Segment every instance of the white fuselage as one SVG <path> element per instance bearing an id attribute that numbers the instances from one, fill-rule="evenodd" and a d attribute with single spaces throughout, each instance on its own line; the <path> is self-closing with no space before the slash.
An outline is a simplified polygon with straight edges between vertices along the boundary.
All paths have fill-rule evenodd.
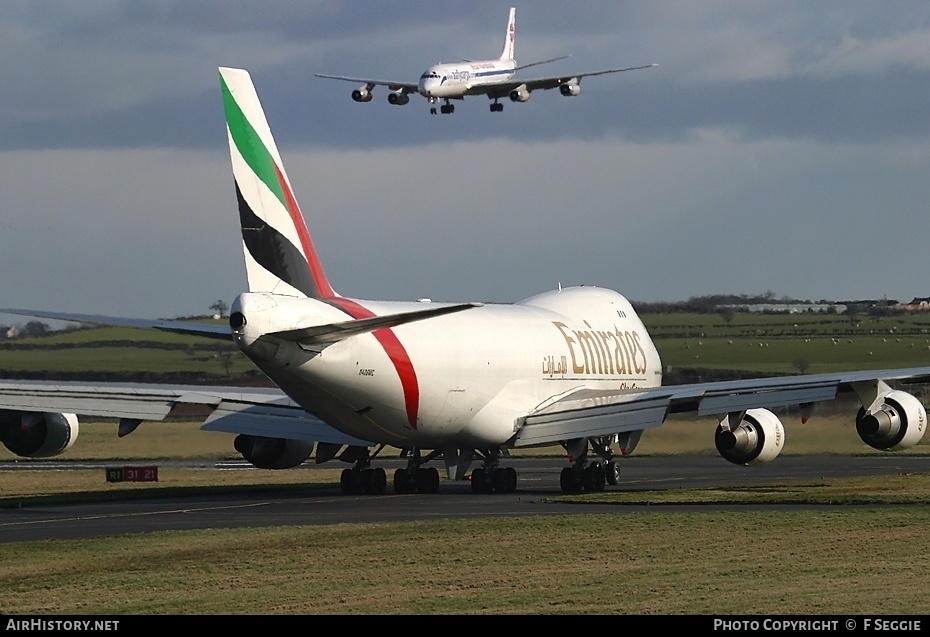
<path id="1" fill-rule="evenodd" d="M 500 59 L 435 65 L 426 70 L 421 76 L 419 82 L 419 93 L 425 97 L 451 99 L 461 98 L 469 93 L 473 87 L 494 82 L 510 80 L 515 74 L 515 65 L 513 60 Z"/>
<path id="2" fill-rule="evenodd" d="M 517 420 L 549 400 L 581 388 L 632 389 L 661 385 L 661 363 L 644 326 L 627 300 L 613 291 L 579 286 L 542 294 L 512 305 L 486 305 L 450 315 L 428 319 L 341 340 L 317 352 L 304 350 L 297 342 L 276 338 L 267 333 L 349 320 L 350 316 L 330 302 L 251 293 L 241 295 L 233 307 L 247 318 L 247 324 L 235 334 L 239 347 L 296 402 L 339 430 L 362 439 L 400 446 L 432 448 L 448 446 L 497 447 L 512 438 Z M 378 316 L 425 309 L 423 303 L 349 301 Z"/>

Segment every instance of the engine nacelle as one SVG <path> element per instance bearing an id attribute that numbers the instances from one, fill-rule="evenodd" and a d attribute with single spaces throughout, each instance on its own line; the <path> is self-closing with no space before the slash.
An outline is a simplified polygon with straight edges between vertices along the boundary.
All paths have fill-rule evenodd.
<path id="1" fill-rule="evenodd" d="M 575 96 L 579 95 L 581 90 L 580 85 L 571 83 L 567 83 L 559 86 L 560 93 L 564 96 Z"/>
<path id="2" fill-rule="evenodd" d="M 234 439 L 234 447 L 246 460 L 256 467 L 264 469 L 285 469 L 298 466 L 308 459 L 312 452 L 314 443 L 309 441 L 265 437 L 240 434 Z"/>
<path id="3" fill-rule="evenodd" d="M 79 424 L 76 414 L 6 411 L 0 411 L 0 441 L 13 453 L 23 457 L 53 457 L 61 454 L 70 448 L 78 438 Z"/>
<path id="4" fill-rule="evenodd" d="M 387 99 L 390 104 L 399 106 L 406 105 L 409 101 L 409 96 L 401 90 L 388 93 Z"/>
<path id="5" fill-rule="evenodd" d="M 926 430 L 927 418 L 925 408 L 917 398 L 903 391 L 893 391 L 883 397 L 883 403 L 871 413 L 866 413 L 865 408 L 860 408 L 856 421 L 857 433 L 864 442 L 875 449 L 894 451 L 906 449 L 914 446 L 921 440 Z"/>
<path id="6" fill-rule="evenodd" d="M 366 87 L 368 86 L 363 86 L 358 89 L 354 90 L 351 95 L 352 99 L 357 102 L 370 102 L 373 96 L 372 92 Z"/>
<path id="7" fill-rule="evenodd" d="M 783 425 L 777 416 L 767 409 L 757 408 L 748 410 L 736 428 L 731 431 L 726 419 L 722 420 L 715 433 L 715 446 L 722 457 L 731 463 L 749 466 L 769 462 L 775 459 L 784 447 L 785 433 Z"/>
<path id="8" fill-rule="evenodd" d="M 514 102 L 527 102 L 530 98 L 530 92 L 525 85 L 522 85 L 511 91 L 509 95 L 510 99 Z"/>

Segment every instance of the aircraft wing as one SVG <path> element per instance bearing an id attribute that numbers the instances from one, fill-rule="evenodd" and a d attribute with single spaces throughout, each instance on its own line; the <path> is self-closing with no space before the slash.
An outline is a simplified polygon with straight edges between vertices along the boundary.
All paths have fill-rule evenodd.
<path id="1" fill-rule="evenodd" d="M 167 320 L 155 320 L 56 312 L 16 309 L 0 309 L 0 314 L 10 314 L 89 324 L 129 327 L 158 330 L 216 339 L 231 340 L 231 332 L 228 325 Z"/>
<path id="2" fill-rule="evenodd" d="M 65 413 L 120 419 L 119 432 L 121 436 L 130 433 L 142 420 L 162 421 L 177 405 L 199 405 L 210 409 L 211 413 L 202 426 L 203 430 L 349 445 L 369 446 L 373 443 L 343 434 L 301 408 L 278 389 L 225 387 L 221 386 L 177 386 L 137 383 L 109 383 L 93 384 L 74 382 L 35 381 L 0 381 L 0 410 Z"/>
<path id="3" fill-rule="evenodd" d="M 393 91 L 403 90 L 406 93 L 417 93 L 419 87 L 417 82 L 409 82 L 350 77 L 317 73 L 316 77 L 352 82 L 373 86 L 378 85 L 387 87 Z"/>
<path id="4" fill-rule="evenodd" d="M 861 371 L 665 386 L 655 388 L 613 391 L 584 389 L 556 398 L 522 418 L 522 425 L 512 441 L 515 447 L 522 447 L 550 444 L 569 439 L 595 437 L 636 431 L 659 426 L 670 413 L 693 413 L 699 416 L 723 416 L 753 408 L 769 408 L 793 405 L 805 406 L 817 402 L 835 399 L 840 394 L 856 393 L 865 394 L 879 382 L 896 381 L 907 383 L 930 382 L 930 367 L 903 369 Z"/>
<path id="5" fill-rule="evenodd" d="M 523 79 L 515 78 L 507 81 L 477 85 L 469 88 L 466 94 L 471 95 L 479 95 L 486 94 L 498 97 L 504 97 L 518 87 L 525 86 L 527 90 L 531 91 L 539 89 L 553 89 L 566 84 L 573 83 L 577 84 L 582 78 L 587 77 L 650 68 L 659 66 L 656 64 L 631 67 L 607 69 L 602 70 L 537 78 L 533 79 Z"/>

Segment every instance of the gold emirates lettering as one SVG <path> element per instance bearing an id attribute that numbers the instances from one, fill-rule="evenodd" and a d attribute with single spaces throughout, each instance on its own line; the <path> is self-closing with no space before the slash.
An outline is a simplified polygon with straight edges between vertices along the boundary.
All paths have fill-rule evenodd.
<path id="1" fill-rule="evenodd" d="M 621 375 L 644 374 L 647 370 L 647 357 L 640 342 L 640 338 L 636 331 L 621 331 L 615 324 L 612 331 L 601 331 L 593 329 L 589 322 L 583 321 L 588 330 L 572 330 L 563 322 L 553 321 L 553 325 L 559 330 L 566 342 L 570 353 L 572 371 L 576 374 Z"/>

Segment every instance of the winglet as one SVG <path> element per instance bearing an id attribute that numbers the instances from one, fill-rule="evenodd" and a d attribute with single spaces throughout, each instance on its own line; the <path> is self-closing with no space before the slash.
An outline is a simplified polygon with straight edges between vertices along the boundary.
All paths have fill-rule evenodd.
<path id="1" fill-rule="evenodd" d="M 332 298 L 335 294 L 326 277 L 292 190 L 249 73 L 245 70 L 220 67 L 220 77 L 231 158 L 236 187 L 247 271 L 250 291 L 320 298 Z"/>
<path id="2" fill-rule="evenodd" d="M 502 53 L 500 58 L 501 60 L 514 61 L 515 20 L 515 8 L 511 7 L 510 9 L 507 29 Z"/>

